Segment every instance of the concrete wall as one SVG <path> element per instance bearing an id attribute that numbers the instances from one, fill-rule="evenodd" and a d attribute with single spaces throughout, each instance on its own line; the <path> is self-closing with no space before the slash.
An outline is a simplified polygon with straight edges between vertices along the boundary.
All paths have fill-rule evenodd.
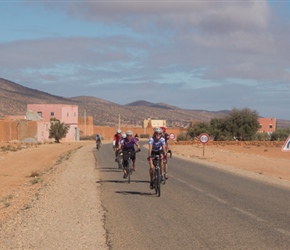
<path id="1" fill-rule="evenodd" d="M 36 121 L 16 120 L 0 120 L 0 141 L 24 140 L 28 138 L 31 138 L 37 141 L 38 137 L 38 126 Z"/>
<path id="2" fill-rule="evenodd" d="M 90 136 L 94 135 L 94 130 L 93 117 L 91 116 L 87 116 L 86 119 L 83 117 L 79 117 L 78 120 L 78 125 L 80 132 L 80 136 Z"/>
<path id="3" fill-rule="evenodd" d="M 100 126 L 94 126 L 94 135 L 99 134 L 105 139 L 110 139 L 113 141 L 114 134 L 115 134 L 118 127 Z M 149 134 L 150 136 L 154 134 L 153 128 L 146 128 L 146 129 L 139 127 L 121 127 L 122 132 L 126 132 L 127 130 L 131 130 L 133 133 L 134 136 L 137 132 L 139 136 L 142 134 Z M 178 128 L 167 128 L 167 131 L 165 131 L 169 134 L 173 133 L 175 135 L 175 139 L 177 138 L 178 134 L 183 133 L 181 132 L 186 131 L 186 129 Z"/>

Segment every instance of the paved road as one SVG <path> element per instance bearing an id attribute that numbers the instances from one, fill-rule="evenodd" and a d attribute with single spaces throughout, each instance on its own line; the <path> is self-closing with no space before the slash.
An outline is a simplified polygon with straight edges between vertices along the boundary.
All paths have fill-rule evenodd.
<path id="1" fill-rule="evenodd" d="M 106 212 L 105 217 L 105 228 L 107 232 L 108 242 L 111 249 L 255 249 L 290 249 L 290 208 L 289 189 L 245 177 L 173 157 L 170 161 L 170 178 L 166 184 L 162 186 L 161 197 L 156 197 L 153 191 L 149 189 L 148 163 L 146 159 L 147 151 L 144 147 L 137 157 L 137 170 L 132 177 L 133 181 L 129 185 L 122 177 L 122 172 L 118 170 L 113 158 L 113 151 L 110 145 L 103 145 L 100 152 L 96 152 L 97 166 L 100 172 L 101 194 L 102 205 Z"/>

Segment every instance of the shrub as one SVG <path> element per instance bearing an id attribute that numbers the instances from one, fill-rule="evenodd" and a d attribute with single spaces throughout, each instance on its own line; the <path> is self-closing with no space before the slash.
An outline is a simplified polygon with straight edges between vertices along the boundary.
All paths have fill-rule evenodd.
<path id="1" fill-rule="evenodd" d="M 148 134 L 140 134 L 140 138 L 148 138 L 149 140 L 150 136 L 149 134 Z"/>

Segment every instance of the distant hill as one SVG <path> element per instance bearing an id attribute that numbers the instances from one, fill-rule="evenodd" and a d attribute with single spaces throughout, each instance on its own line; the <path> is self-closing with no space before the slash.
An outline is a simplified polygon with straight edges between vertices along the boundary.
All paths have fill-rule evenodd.
<path id="1" fill-rule="evenodd" d="M 79 116 L 83 116 L 85 112 L 87 116 L 93 116 L 95 125 L 119 126 L 119 115 L 122 126 L 130 125 L 142 127 L 143 120 L 149 118 L 167 120 L 167 127 L 186 127 L 193 121 L 209 121 L 213 118 L 218 118 L 226 116 L 231 111 L 225 110 L 215 112 L 203 110 L 191 110 L 183 109 L 163 103 L 152 103 L 144 100 L 140 100 L 124 105 L 120 105 L 100 98 L 89 96 L 80 96 L 68 98 L 52 95 L 48 93 L 22 86 L 14 82 L 1 78 L 0 79 L 0 117 L 3 117 L 7 115 L 25 115 L 27 104 L 36 103 L 49 103 L 47 104 L 58 103 L 74 105 L 79 105 Z M 290 121 L 284 120 L 277 120 L 277 127 L 290 127 Z"/>
<path id="2" fill-rule="evenodd" d="M 153 108 L 170 109 L 181 109 L 175 106 L 171 106 L 167 104 L 163 103 L 153 103 L 143 100 L 137 100 L 139 101 L 132 102 L 128 104 L 124 105 L 127 106 L 136 106 L 149 107 Z"/>

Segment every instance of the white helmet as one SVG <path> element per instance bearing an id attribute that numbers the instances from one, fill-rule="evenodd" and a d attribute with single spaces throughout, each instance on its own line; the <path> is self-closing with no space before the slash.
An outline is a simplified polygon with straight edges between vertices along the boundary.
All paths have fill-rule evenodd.
<path id="1" fill-rule="evenodd" d="M 126 133 L 122 133 L 122 138 L 126 138 Z"/>
<path id="2" fill-rule="evenodd" d="M 154 132 L 157 133 L 162 133 L 164 131 L 160 128 L 158 127 L 154 129 Z"/>
<path id="3" fill-rule="evenodd" d="M 116 133 L 118 133 L 118 134 L 122 132 L 119 128 L 118 130 L 117 128 Z"/>
<path id="4" fill-rule="evenodd" d="M 126 133 L 126 135 L 133 135 L 132 131 L 131 130 L 127 130 Z"/>

